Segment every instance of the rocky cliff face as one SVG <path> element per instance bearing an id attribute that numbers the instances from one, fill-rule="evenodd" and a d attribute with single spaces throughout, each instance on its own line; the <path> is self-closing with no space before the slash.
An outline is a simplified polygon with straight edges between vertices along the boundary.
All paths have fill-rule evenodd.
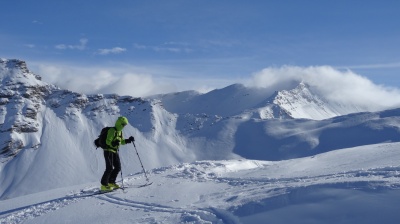
<path id="1" fill-rule="evenodd" d="M 45 98 L 53 91 L 57 90 L 57 87 L 45 83 L 41 81 L 41 77 L 30 72 L 25 62 L 18 60 L 10 60 L 0 59 L 0 77 L 1 81 L 0 88 L 0 155 L 5 158 L 17 155 L 20 150 L 26 146 L 19 136 L 39 131 L 40 123 L 38 116 L 38 114 L 45 102 Z"/>
<path id="2" fill-rule="evenodd" d="M 136 124 L 140 124 L 139 129 L 145 131 L 149 131 L 151 125 L 149 112 L 152 110 L 152 103 L 139 98 L 135 98 L 128 96 L 119 96 L 115 94 L 105 94 L 87 95 L 61 89 L 56 86 L 43 82 L 40 76 L 31 72 L 24 61 L 0 59 L 0 158 L 5 161 L 15 156 L 24 148 L 38 148 L 41 143 L 40 138 L 43 125 L 44 115 L 44 111 L 51 110 L 60 118 L 66 121 L 81 116 L 85 116 L 100 123 L 102 117 L 109 115 L 117 115 L 123 113 L 128 114 L 136 113 Z M 140 110 L 147 113 L 137 113 Z"/>

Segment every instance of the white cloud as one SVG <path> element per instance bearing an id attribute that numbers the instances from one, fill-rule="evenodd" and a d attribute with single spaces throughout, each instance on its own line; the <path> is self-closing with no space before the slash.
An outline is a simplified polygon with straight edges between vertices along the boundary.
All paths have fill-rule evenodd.
<path id="1" fill-rule="evenodd" d="M 126 73 L 119 77 L 114 81 L 105 86 L 101 89 L 98 90 L 101 92 L 116 92 L 120 95 L 141 96 L 151 95 L 156 89 L 161 87 L 155 84 L 151 76 L 149 75 Z"/>
<path id="2" fill-rule="evenodd" d="M 37 47 L 33 44 L 25 44 L 26 47 L 30 48 L 34 48 Z"/>
<path id="3" fill-rule="evenodd" d="M 87 66 L 82 67 L 59 64 L 37 63 L 31 70 L 42 76 L 44 81 L 55 84 L 64 89 L 87 94 L 102 93 L 115 93 L 119 95 L 128 95 L 136 97 L 142 97 L 150 95 L 188 90 L 196 90 L 200 92 L 206 92 L 216 88 L 222 88 L 237 82 L 242 82 L 250 86 L 269 88 L 271 93 L 278 90 L 295 88 L 301 80 L 309 85 L 313 90 L 318 92 L 326 98 L 335 102 L 346 104 L 353 104 L 371 110 L 381 110 L 393 107 L 400 107 L 400 90 L 375 84 L 368 79 L 349 70 L 341 71 L 328 66 L 304 67 L 287 66 L 263 69 L 247 79 L 235 80 L 231 78 L 205 77 L 190 77 L 182 75 L 182 71 L 177 71 L 167 67 L 137 67 L 127 64 L 116 64 L 109 66 L 104 65 L 99 67 Z"/>
<path id="4" fill-rule="evenodd" d="M 33 20 L 32 22 L 33 24 L 37 24 L 42 25 L 43 23 L 42 22 L 37 20 Z"/>
<path id="5" fill-rule="evenodd" d="M 55 84 L 61 88 L 81 93 L 89 94 L 102 93 L 115 93 L 119 95 L 128 95 L 136 97 L 141 97 L 154 94 L 172 92 L 177 91 L 177 87 L 171 82 L 159 81 L 155 81 L 152 75 L 144 73 L 132 71 L 133 70 L 141 70 L 140 68 L 128 67 L 81 67 L 58 64 L 37 63 L 37 64 L 32 63 L 33 65 L 32 71 L 41 76 L 45 82 Z"/>
<path id="6" fill-rule="evenodd" d="M 85 49 L 88 42 L 88 39 L 84 38 L 83 38 L 79 40 L 80 44 L 78 45 L 72 45 L 60 44 L 55 46 L 56 49 L 63 50 L 67 49 L 76 50 L 74 49 L 79 50 L 83 50 Z"/>
<path id="7" fill-rule="evenodd" d="M 189 48 L 187 43 L 171 42 L 167 42 L 159 46 L 148 46 L 135 43 L 133 45 L 135 49 L 144 50 L 151 50 L 157 52 L 166 52 L 179 53 L 183 52 L 184 53 L 188 53 L 193 52 L 193 49 Z"/>
<path id="8" fill-rule="evenodd" d="M 56 45 L 55 48 L 61 50 L 67 49 L 67 46 L 64 44 L 58 44 L 60 45 Z"/>
<path id="9" fill-rule="evenodd" d="M 114 54 L 118 54 L 126 51 L 126 49 L 125 48 L 117 47 L 113 47 L 115 48 L 107 49 L 99 49 L 97 52 L 97 54 L 102 55 Z"/>
<path id="10" fill-rule="evenodd" d="M 304 67 L 284 66 L 277 68 L 267 68 L 255 74 L 248 83 L 251 86 L 271 88 L 269 89 L 273 90 L 290 89 L 302 81 L 308 84 L 314 89 L 330 100 L 340 103 L 349 103 L 367 108 L 371 110 L 380 110 L 400 106 L 400 90 L 375 84 L 368 79 L 349 70 L 344 71 L 340 71 L 328 66 Z"/>
<path id="11" fill-rule="evenodd" d="M 166 47 L 153 47 L 153 50 L 157 52 L 165 51 L 177 53 L 182 51 L 181 50 L 180 48 Z"/>
<path id="12" fill-rule="evenodd" d="M 390 68 L 400 68 L 400 62 L 392 62 L 394 63 L 390 63 L 372 64 L 359 65 L 343 66 L 337 67 L 338 69 L 342 68 L 355 69 L 373 69 Z"/>
<path id="13" fill-rule="evenodd" d="M 143 97 L 151 95 L 175 92 L 189 90 L 195 90 L 201 92 L 207 92 L 217 88 L 223 88 L 236 81 L 230 78 L 222 79 L 217 77 L 213 78 L 209 78 L 188 76 L 186 72 L 182 75 L 182 71 L 160 66 L 142 67 L 121 63 L 109 65 L 95 66 L 81 66 L 49 62 L 29 62 L 28 65 L 33 72 L 41 76 L 45 82 L 57 85 L 61 88 L 85 94 L 110 93 L 115 93 L 119 95 L 128 95 L 136 97 Z"/>

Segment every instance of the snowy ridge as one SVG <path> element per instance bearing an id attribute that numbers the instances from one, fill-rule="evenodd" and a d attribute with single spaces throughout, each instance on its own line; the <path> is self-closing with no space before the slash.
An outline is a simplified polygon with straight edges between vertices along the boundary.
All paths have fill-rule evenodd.
<path id="1" fill-rule="evenodd" d="M 321 120 L 352 113 L 368 111 L 367 108 L 355 105 L 344 105 L 326 99 L 321 95 L 312 90 L 312 88 L 305 83 L 301 82 L 293 89 L 289 90 L 276 90 L 273 94 L 269 89 L 263 88 L 246 87 L 240 84 L 236 84 L 204 94 L 200 94 L 195 92 L 186 92 L 153 96 L 152 99 L 159 99 L 168 111 L 179 114 L 188 114 L 201 116 L 205 114 L 209 116 L 214 115 L 222 117 L 239 116 L 243 114 L 250 114 L 253 118 L 266 119 L 271 119 L 276 118 L 280 119 L 293 118 L 303 118 L 317 120 Z"/>
<path id="2" fill-rule="evenodd" d="M 290 115 L 294 118 L 306 118 L 310 119 L 321 120 L 329 118 L 348 114 L 358 112 L 367 111 L 367 108 L 360 108 L 356 106 L 352 105 L 343 105 L 333 102 L 328 102 L 328 100 L 324 99 L 313 92 L 307 84 L 301 82 L 295 89 L 289 90 L 285 90 L 279 91 L 274 99 L 273 103 L 278 105 L 286 111 L 289 111 Z"/>
<path id="3" fill-rule="evenodd" d="M 272 160 L 278 160 L 295 158 L 314 155 L 333 150 L 385 142 L 400 142 L 400 109 L 394 109 L 381 112 L 350 114 L 321 121 L 301 119 L 276 120 L 276 119 L 262 121 L 251 119 L 242 122 L 237 126 L 234 138 L 236 142 L 233 152 L 245 158 L 251 159 Z"/>

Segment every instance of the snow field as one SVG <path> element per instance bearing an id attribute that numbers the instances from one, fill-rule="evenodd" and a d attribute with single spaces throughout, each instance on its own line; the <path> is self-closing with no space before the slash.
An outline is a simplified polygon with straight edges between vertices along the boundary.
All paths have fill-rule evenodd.
<path id="1" fill-rule="evenodd" d="M 140 183 L 144 183 L 145 179 L 142 173 L 131 174 L 124 177 L 124 185 L 128 187 L 127 192 L 118 191 L 102 195 L 86 196 L 81 190 L 91 191 L 99 187 L 97 183 L 73 186 L 1 201 L 0 206 L 0 223 L 108 223 L 112 222 L 125 223 L 284 223 L 292 222 L 301 223 L 397 223 L 400 219 L 397 212 L 400 206 L 397 199 L 400 194 L 400 154 L 398 150 L 400 143 L 386 143 L 338 150 L 310 157 L 280 161 L 232 160 L 210 161 L 200 161 L 192 163 L 185 163 L 153 169 L 149 171 L 150 180 L 155 183 L 147 187 L 137 188 Z"/>

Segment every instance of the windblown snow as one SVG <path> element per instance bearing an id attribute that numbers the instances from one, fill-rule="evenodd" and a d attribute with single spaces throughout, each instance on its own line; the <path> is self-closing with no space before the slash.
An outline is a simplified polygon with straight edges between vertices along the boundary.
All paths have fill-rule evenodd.
<path id="1" fill-rule="evenodd" d="M 1 88 L 0 93 L 1 148 L 0 155 L 0 223 L 336 223 L 399 223 L 400 155 L 400 109 L 390 108 L 380 111 L 370 111 L 361 105 L 341 104 L 329 100 L 307 83 L 301 81 L 292 89 L 268 89 L 247 87 L 237 84 L 203 94 L 192 91 L 154 96 L 146 99 L 112 94 L 87 95 L 71 92 L 43 82 L 39 76 L 30 72 L 24 61 L 0 59 Z M 95 149 L 93 142 L 103 126 L 113 126 L 117 116 L 127 116 L 131 124 L 124 129 L 124 136 L 135 136 L 135 144 L 121 147 L 122 171 L 118 182 L 127 189 L 99 195 L 90 195 L 99 188 L 99 180 L 105 168 L 101 149 Z M 140 187 L 147 182 L 137 155 L 139 155 L 152 185 Z"/>

